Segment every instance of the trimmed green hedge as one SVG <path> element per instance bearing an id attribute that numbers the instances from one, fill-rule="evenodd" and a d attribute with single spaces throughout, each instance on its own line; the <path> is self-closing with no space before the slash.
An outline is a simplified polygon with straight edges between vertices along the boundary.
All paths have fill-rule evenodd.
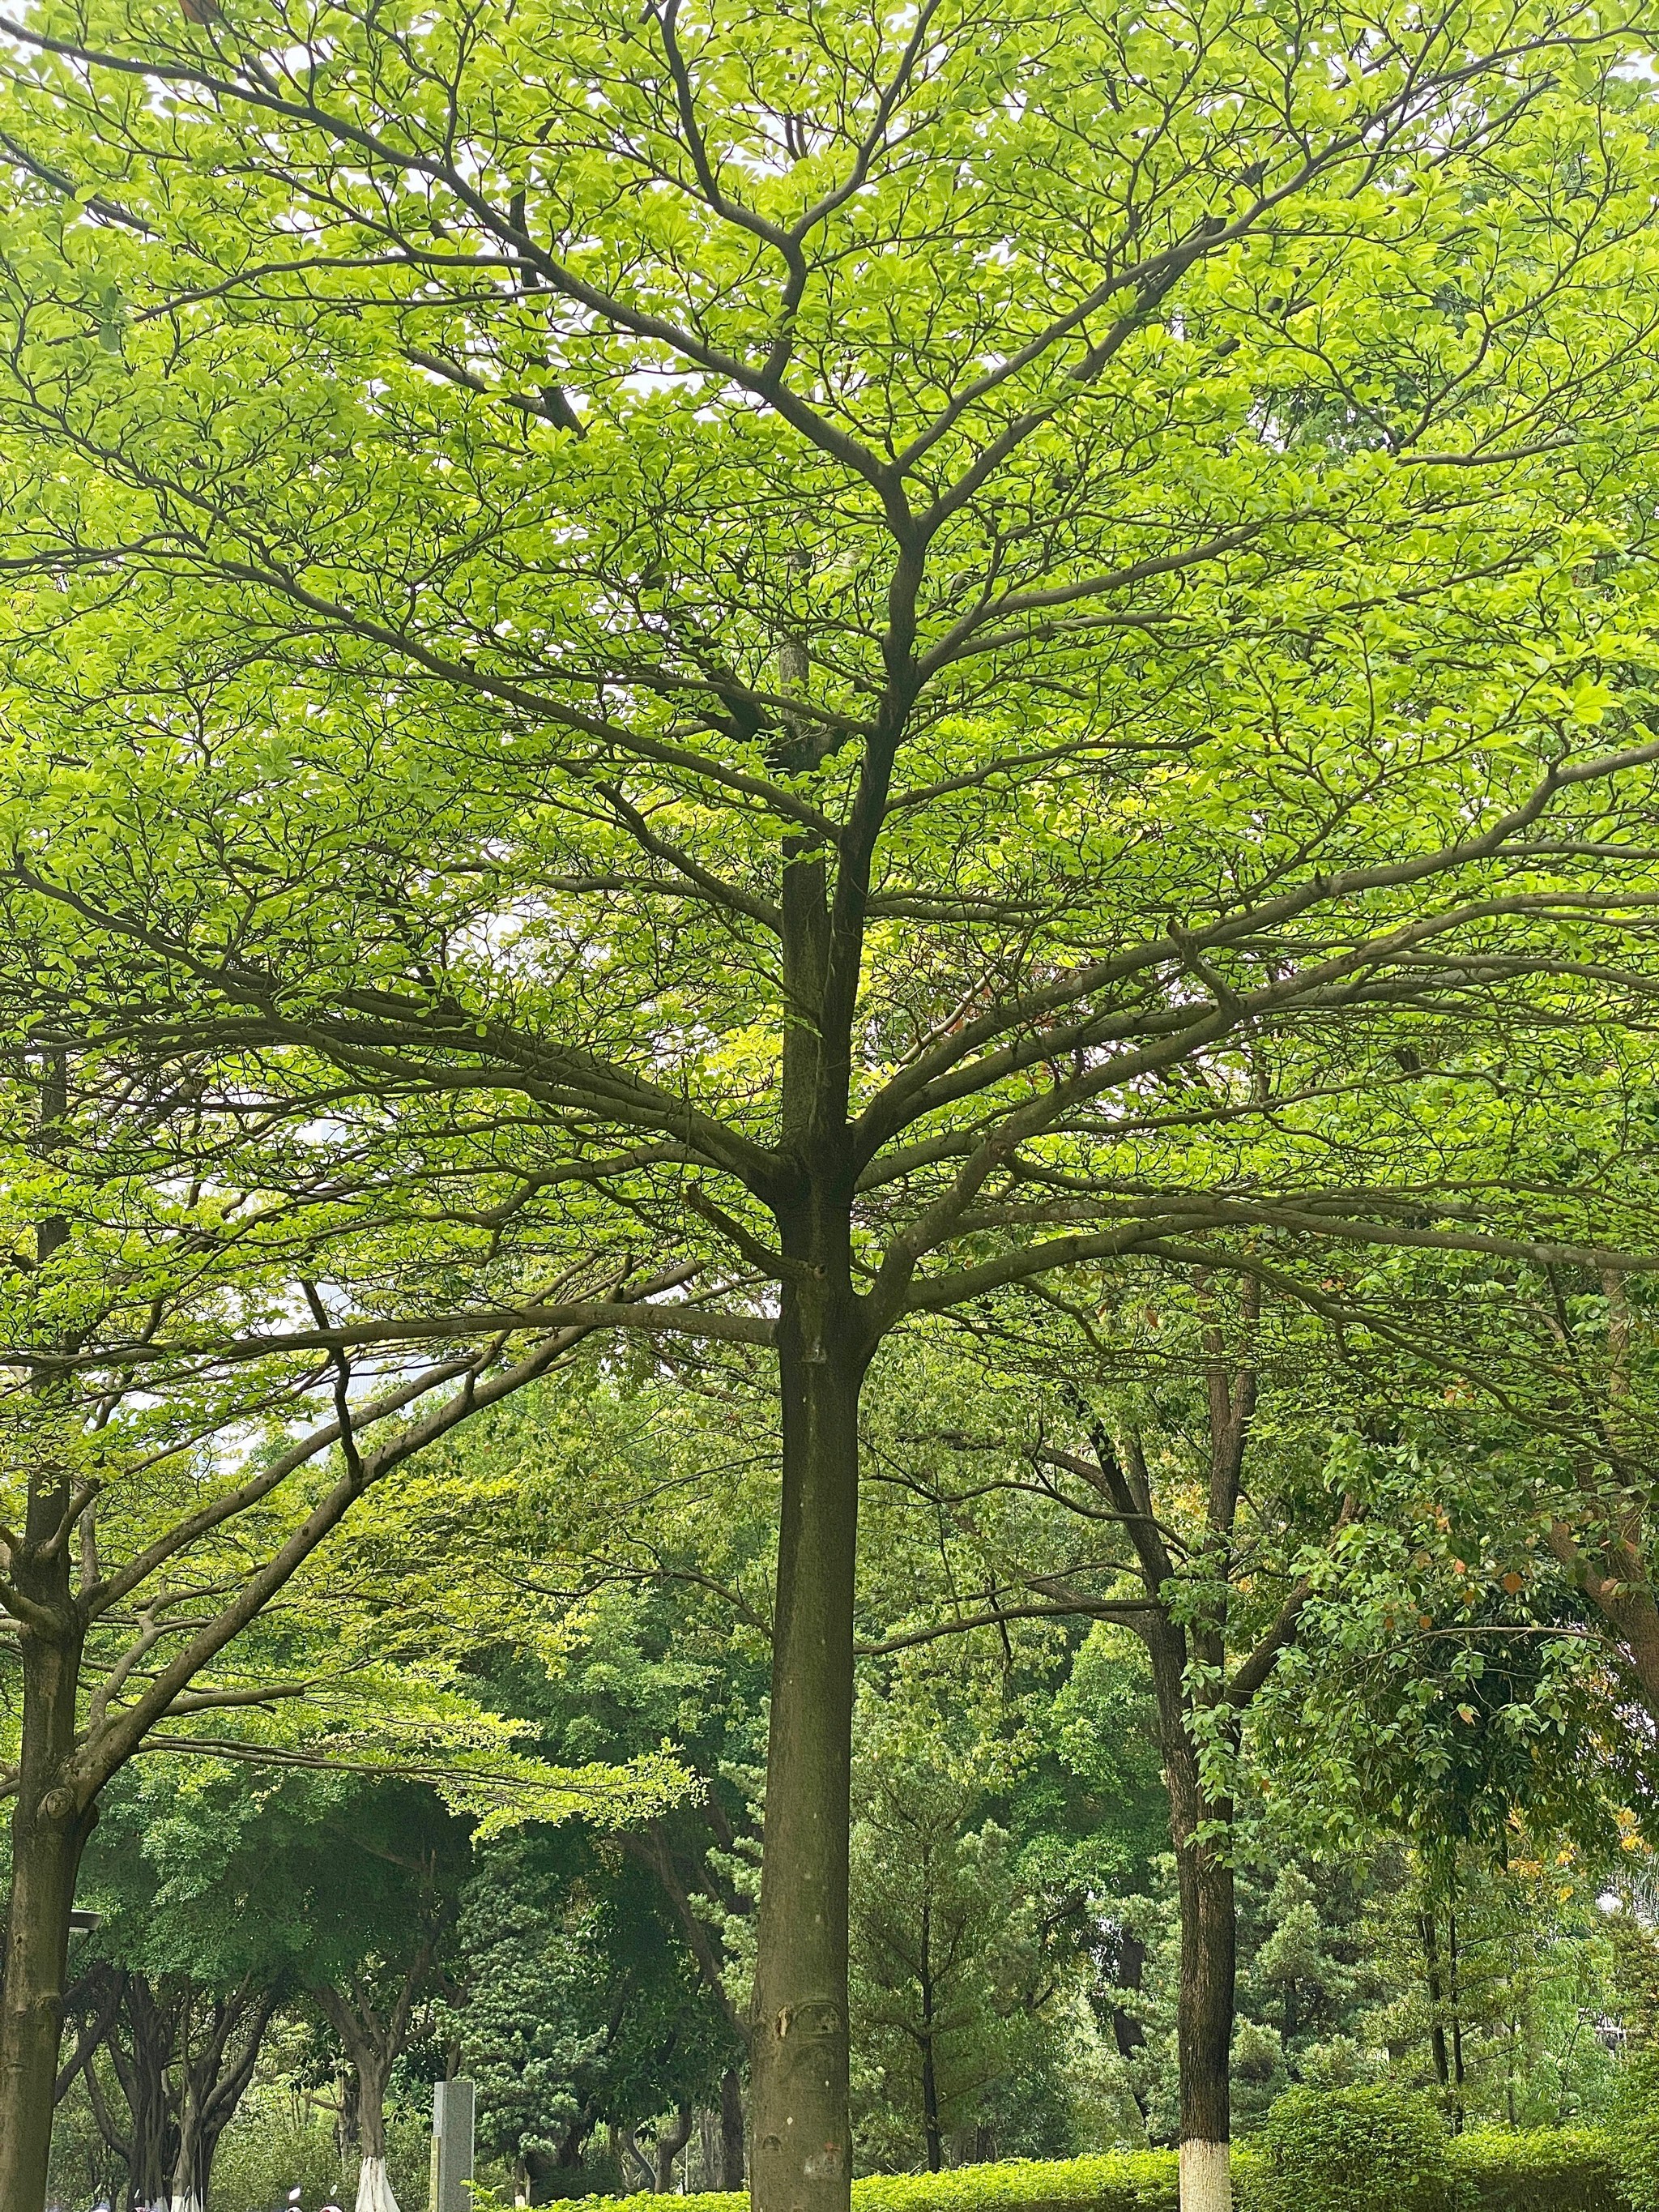
<path id="1" fill-rule="evenodd" d="M 1613 2143 L 1607 2135 L 1585 2128 L 1517 2131 L 1483 2127 L 1455 2138 L 1449 2147 L 1453 2170 L 1466 2182 L 1474 2212 L 1628 2212 L 1627 2203 L 1617 2183 Z"/>
<path id="2" fill-rule="evenodd" d="M 1178 2160 L 1174 2151 L 1117 2152 L 1063 2161 L 1013 2160 L 933 2174 L 870 2177 L 853 2183 L 854 2212 L 1020 2212 L 1024 2206 L 1042 2206 L 1045 2212 L 1174 2212 L 1178 2203 Z"/>
<path id="3" fill-rule="evenodd" d="M 1020 2212 L 1026 2206 L 1042 2207 L 1043 2212 L 1177 2212 L 1179 2160 L 1174 2151 L 1112 2152 L 1061 2161 L 1014 2160 L 963 2167 L 933 2174 L 880 2175 L 855 2179 L 852 2186 L 853 2212 Z M 643 2194 L 624 2199 L 592 2197 L 558 2209 L 560 2212 L 665 2212 L 665 2199 Z M 673 2198 L 673 2212 L 748 2212 L 749 2198 L 745 2193 L 712 2192 Z"/>
<path id="4" fill-rule="evenodd" d="M 1449 2158 L 1450 2139 L 1440 2114 L 1428 2097 L 1378 2085 L 1327 2090 L 1294 2088 L 1278 2099 L 1251 2147 L 1255 2154 L 1248 2194 L 1257 2212 L 1448 2212 L 1459 2196 Z"/>
<path id="5" fill-rule="evenodd" d="M 1062 2161 L 1012 2160 L 929 2174 L 869 2177 L 854 2181 L 853 2212 L 1178 2212 L 1178 2159 L 1173 2151 L 1111 2153 Z M 1571 2129 L 1528 2131 L 1482 2128 L 1450 2141 L 1433 2212 L 1632 2212 L 1616 2182 L 1611 2139 L 1593 2130 Z M 1238 2212 L 1257 2212 L 1272 2195 L 1265 2162 L 1251 2142 L 1234 2147 L 1235 2190 Z M 665 2212 L 665 2199 L 643 2195 L 626 2198 L 590 2197 L 560 2205 L 557 2212 Z M 673 2198 L 673 2212 L 749 2212 L 746 2193 L 708 2193 Z M 1328 2212 L 1318 2194 L 1303 2192 L 1297 2212 Z M 1374 2212 L 1402 2212 L 1394 2199 L 1378 2197 Z"/>

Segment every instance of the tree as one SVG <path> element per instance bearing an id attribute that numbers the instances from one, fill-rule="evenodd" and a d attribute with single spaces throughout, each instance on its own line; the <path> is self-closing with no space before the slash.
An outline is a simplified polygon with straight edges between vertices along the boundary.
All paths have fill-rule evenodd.
<path id="1" fill-rule="evenodd" d="M 999 1750 L 995 1741 L 953 1744 L 949 1714 L 925 1686 L 865 1705 L 854 1769 L 852 1933 L 854 2025 L 861 2070 L 882 2072 L 888 2101 L 909 2107 L 906 2136 L 920 2135 L 928 2170 L 941 2170 L 947 2136 L 957 2132 L 983 2090 L 1012 2070 L 1023 2031 L 1028 2033 L 1046 1994 L 1037 1917 L 1019 1881 L 1008 1831 L 982 1814 Z"/>
<path id="2" fill-rule="evenodd" d="M 710 1305 L 584 1298 L 544 1318 L 763 1342 L 778 1358 L 784 1462 L 754 2055 L 757 2202 L 840 2212 L 848 2185 L 846 1907 L 859 1393 L 892 1329 L 1015 1279 L 1267 1221 L 1312 1237 L 1529 1248 L 1603 1263 L 1608 1162 L 1545 1196 L 1473 1177 L 1452 1135 L 1404 1115 L 1327 1180 L 1267 1140 L 1312 1092 L 1361 1080 L 1408 1100 L 1413 1079 L 1377 1043 L 1398 1015 L 1453 1017 L 1458 1056 L 1498 1060 L 1530 1027 L 1613 1012 L 1631 940 L 1597 931 L 1650 896 L 1632 824 L 1648 801 L 1642 481 L 1653 323 L 1647 94 L 1633 40 L 1570 0 L 1526 15 L 1481 3 L 1411 26 L 1363 9 L 1202 7 L 1155 21 L 954 3 L 885 19 L 820 4 L 617 21 L 580 4 L 441 15 L 87 5 L 5 25 L 14 173 L 4 422 L 19 592 L 11 659 L 25 747 L 9 877 L 42 1034 L 82 1006 L 150 1054 L 255 1066 L 300 1125 L 351 1115 L 433 1200 L 457 1151 L 497 1178 L 471 1221 L 505 1243 L 562 1205 L 604 1245 L 710 1261 Z M 527 1272 L 481 1333 L 543 1313 Z M 321 1347 L 382 1340 L 392 1322 L 319 1322 Z M 1495 1090 L 1488 1122 L 1528 1110 Z"/>
<path id="3" fill-rule="evenodd" d="M 289 1308 L 323 1310 L 310 1268 L 331 1265 L 336 1297 L 375 1297 L 348 1255 L 354 1231 L 329 1204 L 261 1206 L 257 1164 L 233 1137 L 220 1145 L 215 1180 L 179 1189 L 158 1166 L 157 1135 L 172 1113 L 204 1118 L 199 1086 L 188 1083 L 159 1097 L 106 1058 L 56 1051 L 20 1057 L 10 1099 L 30 1108 L 0 1178 L 9 1246 L 19 1257 L 6 1285 L 0 1595 L 22 1688 L 6 1781 L 14 1800 L 3 1990 L 0 1990 L 0 2193 L 21 2204 L 44 2190 L 67 1941 L 77 1870 L 107 1784 L 169 1720 L 204 1751 L 228 1746 L 201 1733 L 215 1714 L 258 1728 L 259 1710 L 307 1698 L 342 1669 L 341 1619 L 250 1642 L 248 1633 L 279 1595 L 291 1598 L 345 1515 L 413 1455 L 569 1357 L 582 1334 L 566 1330 L 516 1346 L 466 1345 L 376 1368 L 273 1345 L 251 1361 L 237 1349 L 240 1332 Z M 153 1349 L 172 1330 L 174 1355 L 144 1363 L 141 1389 L 111 1345 Z"/>
<path id="4" fill-rule="evenodd" d="M 607 2124 L 623 2142 L 648 2188 L 671 2189 L 673 2162 L 690 2138 L 692 2105 L 712 2100 L 733 2055 L 732 2033 L 694 1960 L 674 1933 L 666 1906 L 647 1870 L 620 1854 L 600 1852 L 574 1830 L 556 1836 L 514 1838 L 485 1854 L 462 1902 L 461 1932 L 468 1972 L 446 2022 L 479 2087 L 481 2140 L 517 2166 L 532 2202 L 561 2171 L 576 2167 L 594 2130 Z M 653 2157 L 638 2148 L 637 2130 L 656 2121 Z"/>
<path id="5" fill-rule="evenodd" d="M 1194 2196 L 1225 2191 L 1237 1942 L 1236 1795 L 1251 1710 L 1297 1637 L 1305 1609 L 1340 1561 L 1356 1507 L 1322 1417 L 1331 1399 L 1319 1329 L 1298 1312 L 1265 1306 L 1257 1273 L 1220 1287 L 1202 1272 L 1190 1283 L 1146 1271 L 1139 1290 L 1079 1282 L 977 1330 L 957 1355 L 999 1364 L 1003 1389 L 982 1395 L 957 1424 L 918 1435 L 910 1481 L 953 1526 L 963 1567 L 957 1608 L 916 1634 L 929 1638 L 1034 1617 L 1118 1623 L 1146 1650 L 1179 1890 L 1181 2138 Z M 969 1403 L 960 1380 L 942 1395 Z"/>
<path id="6" fill-rule="evenodd" d="M 181 1974 L 155 1979 L 142 1971 L 116 1967 L 106 1978 L 115 2001 L 99 2043 L 88 2048 L 80 2069 L 101 2135 L 125 2166 L 132 2204 L 141 2212 L 204 2212 L 219 2140 L 247 2088 L 282 1990 L 246 1979 L 234 1987 L 216 1989 Z M 114 2097 L 105 2087 L 105 2069 L 114 2078 Z"/>
<path id="7" fill-rule="evenodd" d="M 271 2009 L 278 2001 L 307 1997 L 336 2035 L 352 2075 L 350 2140 L 359 2154 L 357 2212 L 397 2212 L 386 2172 L 386 2095 L 394 2066 L 422 2031 L 441 1985 L 442 1957 L 471 1859 L 469 1826 L 427 1787 L 325 1771 L 254 1778 L 245 1765 L 161 1778 L 134 1796 L 117 1832 L 93 1852 L 89 1881 L 121 1896 L 121 1907 L 102 1931 L 103 1946 L 120 1960 L 201 1978 L 207 1960 L 217 1962 L 219 1980 L 247 1983 Z M 196 2194 L 206 2200 L 206 2166 L 195 2181 Z"/>

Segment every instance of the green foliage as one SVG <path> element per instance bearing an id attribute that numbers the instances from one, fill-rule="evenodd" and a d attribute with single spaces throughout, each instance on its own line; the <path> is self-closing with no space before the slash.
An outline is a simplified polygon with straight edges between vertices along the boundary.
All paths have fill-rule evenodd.
<path id="1" fill-rule="evenodd" d="M 251 2093 L 220 2142 L 213 2175 L 212 2212 L 271 2212 L 286 2204 L 290 2190 L 300 2187 L 306 2212 L 331 2202 L 349 2207 L 356 2187 L 356 2159 L 341 2159 L 332 2124 L 287 2092 L 270 2089 Z M 411 2110 L 388 2115 L 387 2166 L 394 2193 L 406 2212 L 414 2212 L 425 2203 L 429 2172 L 429 2127 L 422 2112 Z"/>
<path id="2" fill-rule="evenodd" d="M 647 1870 L 617 1852 L 591 1848 L 580 1837 L 530 1833 L 489 1846 L 462 1898 L 459 1934 L 465 1962 L 462 2001 L 441 2014 L 441 2033 L 455 2039 L 477 2087 L 480 2148 L 546 2166 L 577 2154 L 596 2124 L 634 2124 L 684 2104 L 714 2101 L 722 2070 L 735 2062 L 737 2044 L 723 2014 L 665 1918 L 665 1901 Z"/>
<path id="3" fill-rule="evenodd" d="M 1450 2162 L 1469 2212 L 1623 2212 L 1624 2203 L 1617 2178 L 1617 2142 L 1614 2132 L 1567 2128 L 1516 2130 L 1493 2127 L 1471 2130 L 1453 2139 L 1449 2148 Z"/>
<path id="4" fill-rule="evenodd" d="M 1620 2187 L 1632 2212 L 1659 2212 L 1659 2053 L 1644 2051 L 1632 2060 L 1622 2081 L 1613 2118 L 1613 2165 Z"/>
<path id="5" fill-rule="evenodd" d="M 1425 2098 L 1380 2086 L 1323 2091 L 1294 2089 L 1279 2100 L 1255 2142 L 1259 2161 L 1250 2182 L 1254 2212 L 1449 2212 L 1455 2196 L 1447 2131 L 1431 2104 Z"/>
<path id="6" fill-rule="evenodd" d="M 1178 2197 L 1178 2161 L 1173 2152 L 1150 2151 L 1091 2155 L 1060 2161 L 1014 2160 L 948 2170 L 936 2174 L 870 2176 L 853 2182 L 853 2212 L 1024 2212 L 1024 2207 L 1042 2207 L 1044 2212 L 1175 2212 Z M 737 2193 L 709 2193 L 676 2200 L 676 2212 L 745 2212 L 749 2197 Z M 660 2199 L 637 2197 L 623 2200 L 589 2197 L 569 2212 L 650 2212 Z"/>
<path id="7" fill-rule="evenodd" d="M 1042 2038 L 1044 1966 L 1033 1899 L 1020 1880 L 1007 1830 L 987 1814 L 988 1792 L 1018 1759 L 1018 1751 L 973 1711 L 972 1697 L 941 1695 L 949 1676 L 899 1683 L 887 1699 L 866 1699 L 860 1716 L 853 1827 L 852 2014 L 858 2136 L 862 2156 L 879 2167 L 938 2160 L 941 2143 L 980 2114 L 986 2092 L 1013 2075 Z"/>

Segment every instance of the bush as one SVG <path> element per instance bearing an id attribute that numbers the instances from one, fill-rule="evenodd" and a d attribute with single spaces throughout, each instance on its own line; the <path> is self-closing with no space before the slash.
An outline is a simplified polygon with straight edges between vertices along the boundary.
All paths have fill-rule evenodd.
<path id="1" fill-rule="evenodd" d="M 1449 2212 L 1462 2195 L 1452 2164 L 1448 2132 L 1431 2103 L 1425 2098 L 1381 2086 L 1325 2090 L 1294 2089 L 1278 2100 L 1255 2141 L 1248 2197 L 1253 2212 Z"/>
<path id="2" fill-rule="evenodd" d="M 1178 2202 L 1178 2161 L 1173 2151 L 1110 2153 L 1060 2161 L 1010 2160 L 932 2174 L 870 2177 L 853 2184 L 854 2212 L 1020 2212 L 1024 2206 L 1040 2206 L 1046 2212 L 1174 2212 Z"/>
<path id="3" fill-rule="evenodd" d="M 1464 2185 L 1464 2197 L 1472 2212 L 1626 2212 L 1615 2166 L 1613 2137 L 1605 2133 L 1580 2128 L 1517 2131 L 1494 2127 L 1473 2130 L 1452 2141 L 1451 2164 Z"/>
<path id="4" fill-rule="evenodd" d="M 1610 2136 L 1613 2168 L 1626 2203 L 1635 2212 L 1659 2212 L 1659 2053 L 1645 2051 L 1631 2062 L 1622 2078 Z"/>
<path id="5" fill-rule="evenodd" d="M 1483 2128 L 1451 2140 L 1428 2100 L 1380 2087 L 1291 2092 L 1275 2105 L 1267 2128 L 1233 2148 L 1238 2212 L 1628 2212 L 1616 2183 L 1614 2141 L 1606 2134 L 1583 2129 L 1526 2131 Z M 853 2184 L 854 2212 L 1177 2212 L 1179 2162 L 1172 2151 L 1091 2155 L 1064 2161 L 1012 2160 L 929 2174 L 868 2177 Z M 593 2196 L 559 2212 L 665 2212 L 665 2199 L 641 2196 L 623 2199 Z M 672 2212 L 749 2212 L 744 2194 L 708 2193 L 672 2199 Z M 1638 2203 L 1635 2212 L 1650 2212 L 1651 2198 Z"/>
<path id="6" fill-rule="evenodd" d="M 267 2212 L 287 2204 L 289 2191 L 301 2187 L 307 2212 L 331 2202 L 349 2209 L 355 2203 L 356 2165 L 355 2156 L 343 2171 L 332 2127 L 324 2116 L 299 2104 L 283 2090 L 252 2091 L 225 2131 L 215 2160 L 211 2192 L 212 2212 Z M 422 2114 L 392 2113 L 388 2126 L 388 2168 L 394 2191 L 406 2212 L 424 2205 L 428 2191 L 429 2128 Z"/>
<path id="7" fill-rule="evenodd" d="M 1048 2212 L 1177 2212 L 1179 2166 L 1174 2151 L 1110 2153 L 1057 2161 L 1014 2160 L 960 2168 L 933 2174 L 876 2175 L 854 2180 L 852 2190 L 854 2212 L 1021 2212 L 1027 2205 Z M 673 2199 L 673 2212 L 748 2212 L 749 2198 L 743 2193 L 708 2193 Z M 591 2197 L 561 2212 L 663 2212 L 664 2200 L 647 2195 L 625 2199 Z"/>

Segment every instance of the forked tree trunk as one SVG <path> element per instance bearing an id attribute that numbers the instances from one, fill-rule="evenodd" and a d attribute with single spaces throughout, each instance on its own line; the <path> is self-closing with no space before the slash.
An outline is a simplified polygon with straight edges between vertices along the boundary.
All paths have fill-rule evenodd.
<path id="1" fill-rule="evenodd" d="M 14 1577 L 46 1619 L 19 1624 L 23 1690 L 19 1783 L 11 1822 L 12 1878 L 6 1917 L 3 1985 L 0 1985 L 0 2204 L 8 2212 L 42 2212 L 46 2199 L 71 1911 L 80 1862 L 97 1814 L 80 1802 L 72 1770 L 82 1632 L 70 1592 L 67 1530 L 52 1550 L 53 1522 L 61 1525 L 68 1498 L 56 1486 L 30 1497 L 28 1537 L 12 1568 Z"/>
<path id="2" fill-rule="evenodd" d="M 858 1406 L 864 1364 L 842 1253 L 818 1273 L 786 1283 L 779 1328 L 783 1466 L 770 1723 L 751 2053 L 750 2174 L 756 2212 L 848 2212 L 851 2169 L 848 2076 L 848 1935 L 850 1740 L 853 1692 L 853 1619 L 858 1493 Z"/>
<path id="3" fill-rule="evenodd" d="M 656 2194 L 672 2193 L 675 2163 L 690 2139 L 693 2129 L 693 2112 L 690 2105 L 678 2106 L 673 2122 L 658 2128 L 654 2146 L 653 2187 Z"/>
<path id="4" fill-rule="evenodd" d="M 356 2106 L 361 2157 L 355 2212 L 400 2212 L 390 2182 L 387 2161 L 386 2095 L 390 2064 L 385 2055 L 360 2044 L 351 2053 L 356 2076 Z"/>

